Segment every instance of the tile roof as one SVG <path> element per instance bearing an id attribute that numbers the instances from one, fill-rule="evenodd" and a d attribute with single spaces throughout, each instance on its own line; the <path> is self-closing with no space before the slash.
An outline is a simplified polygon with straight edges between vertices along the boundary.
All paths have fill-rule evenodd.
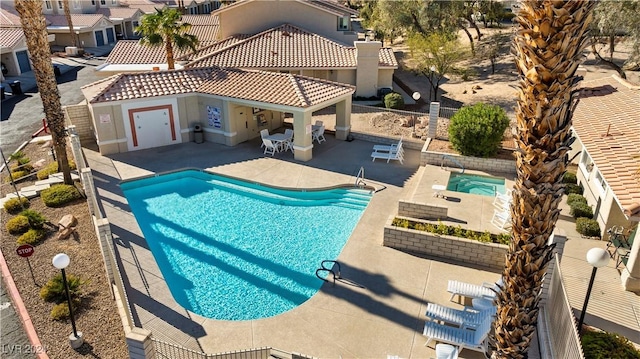
<path id="1" fill-rule="evenodd" d="M 204 25 L 200 26 L 192 26 L 187 33 L 196 36 L 200 42 L 207 42 L 220 40 L 218 38 L 219 30 L 219 26 L 215 25 Z"/>
<path id="2" fill-rule="evenodd" d="M 101 91 L 89 99 L 90 103 L 98 103 L 191 93 L 195 92 L 250 101 L 255 101 L 302 108 L 313 106 L 340 96 L 352 94 L 356 90 L 353 86 L 291 74 L 262 71 L 245 70 L 228 68 L 210 67 L 170 71 L 122 74 L 116 75 L 97 84 L 91 84 L 82 88 L 84 92 L 89 93 L 99 87 Z"/>
<path id="3" fill-rule="evenodd" d="M 2 0 L 3 6 L 4 4 L 3 8 L 0 8 L 0 26 L 5 27 L 21 27 L 20 18 L 15 9 L 7 5 L 8 2 Z"/>
<path id="4" fill-rule="evenodd" d="M 155 3 L 149 0 L 120 0 L 120 4 L 123 6 L 127 6 L 131 8 L 141 9 L 140 10 L 145 13 L 154 13 L 156 9 L 161 9 L 165 7 L 165 4 Z"/>
<path id="5" fill-rule="evenodd" d="M 105 8 L 99 8 L 96 12 L 105 16 L 111 19 L 130 19 L 138 17 L 136 14 L 141 10 L 136 8 L 126 7 L 109 7 Z"/>
<path id="6" fill-rule="evenodd" d="M 618 202 L 627 215 L 633 214 L 640 215 L 640 177 L 637 172 L 640 168 L 640 87 L 631 85 L 614 76 L 600 79 L 587 81 L 582 83 L 578 102 L 573 115 L 573 128 L 612 191 Z"/>
<path id="7" fill-rule="evenodd" d="M 193 26 L 202 26 L 206 25 L 211 26 L 219 26 L 219 17 L 216 15 L 205 14 L 195 15 L 190 15 L 186 14 L 181 17 L 182 22 L 190 23 Z"/>
<path id="8" fill-rule="evenodd" d="M 310 5 L 324 10 L 336 15 L 342 16 L 351 15 L 356 15 L 359 13 L 357 11 L 344 6 L 335 1 L 329 0 L 292 0 L 295 1 L 302 2 Z M 214 11 L 214 13 L 223 12 L 229 9 L 246 5 L 253 1 L 262 1 L 260 0 L 239 0 L 229 5 L 226 5 Z"/>
<path id="9" fill-rule="evenodd" d="M 10 27 L 12 28 L 6 27 L 8 28 L 0 28 L 0 47 L 9 48 L 14 46 L 24 37 L 23 30 L 20 28 L 14 27 Z"/>
<path id="10" fill-rule="evenodd" d="M 287 23 L 278 27 L 263 32 L 201 58 L 195 60 L 187 67 L 204 67 L 211 66 L 266 69 L 325 68 L 356 68 L 357 64 L 356 53 L 356 48 L 344 45 Z M 390 48 L 381 51 L 379 66 L 384 67 L 397 68 L 397 63 Z"/>
<path id="11" fill-rule="evenodd" d="M 71 19 L 74 27 L 92 27 L 98 24 L 98 22 L 106 17 L 102 14 L 71 14 Z M 45 15 L 45 18 L 50 22 L 49 26 L 64 27 L 69 27 L 65 15 Z"/>
<path id="12" fill-rule="evenodd" d="M 226 39 L 215 42 L 205 45 L 201 41 L 200 45 L 200 49 L 194 53 L 191 53 L 185 56 L 181 57 L 181 59 L 188 60 L 192 60 L 204 57 L 217 51 L 228 46 L 230 46 L 247 38 L 252 36 L 250 35 L 235 35 Z"/>
<path id="13" fill-rule="evenodd" d="M 166 63 L 166 52 L 164 46 L 159 46 L 151 47 L 140 45 L 138 40 L 119 40 L 104 62 L 108 64 L 159 64 Z M 190 53 L 190 50 L 177 50 L 176 48 L 174 56 L 177 59 Z"/>

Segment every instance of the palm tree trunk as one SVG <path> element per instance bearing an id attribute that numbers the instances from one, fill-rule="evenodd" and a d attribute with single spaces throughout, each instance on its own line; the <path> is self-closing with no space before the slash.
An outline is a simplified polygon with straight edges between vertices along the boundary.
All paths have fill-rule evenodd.
<path id="1" fill-rule="evenodd" d="M 575 73 L 583 57 L 583 51 L 588 43 L 587 33 L 596 1 L 556 1 L 528 0 L 522 2 L 517 19 L 520 29 L 514 41 L 514 50 L 520 81 L 516 112 L 517 123 L 516 150 L 517 177 L 513 193 L 512 218 L 512 237 L 503 272 L 503 287 L 496 299 L 497 315 L 494 324 L 495 331 L 491 338 L 492 358 L 526 358 L 531 339 L 536 329 L 541 284 L 548 264 L 552 257 L 552 248 L 547 242 L 554 229 L 559 213 L 558 206 L 564 191 L 562 180 L 572 139 L 570 131 L 572 114 L 575 104 L 574 91 L 579 80 Z"/>
<path id="2" fill-rule="evenodd" d="M 170 40 L 166 40 L 165 42 L 166 58 L 167 56 L 168 69 L 171 70 L 175 69 L 175 62 L 174 57 L 173 48 L 172 44 Z"/>
<path id="3" fill-rule="evenodd" d="M 69 0 L 63 0 L 63 4 L 65 16 L 69 27 L 69 31 L 71 36 L 72 41 L 72 45 L 73 47 L 77 47 L 77 41 L 75 32 L 73 26 L 69 4 Z"/>
<path id="4" fill-rule="evenodd" d="M 33 64 L 33 70 L 43 105 L 44 110 L 51 133 L 53 145 L 58 164 L 58 169 L 63 172 L 64 183 L 73 184 L 67 157 L 66 146 L 65 120 L 61 105 L 59 94 L 51 60 L 51 53 L 48 41 L 45 20 L 42 10 L 42 2 L 29 0 L 16 0 L 15 7 L 20 15 L 22 26 L 31 60 Z"/>

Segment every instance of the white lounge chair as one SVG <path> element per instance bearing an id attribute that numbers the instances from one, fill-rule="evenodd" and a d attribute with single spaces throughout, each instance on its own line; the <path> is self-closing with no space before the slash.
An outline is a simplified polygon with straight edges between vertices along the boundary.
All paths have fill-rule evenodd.
<path id="1" fill-rule="evenodd" d="M 496 312 L 496 307 L 492 306 L 491 308 L 484 310 L 480 310 L 470 307 L 465 307 L 462 310 L 440 305 L 435 303 L 428 303 L 425 315 L 431 320 L 456 325 L 460 327 L 473 328 L 479 327 L 486 318 L 494 316 Z"/>
<path id="2" fill-rule="evenodd" d="M 504 210 L 510 209 L 509 208 L 509 207 L 512 201 L 512 192 L 511 190 L 507 190 L 505 194 L 497 193 L 494 199 L 493 204 L 493 205 L 499 209 Z"/>
<path id="3" fill-rule="evenodd" d="M 511 213 L 510 209 L 497 210 L 496 208 L 493 216 L 491 220 L 491 224 L 504 231 L 511 227 Z"/>
<path id="4" fill-rule="evenodd" d="M 496 297 L 496 292 L 500 290 L 500 285 L 502 285 L 502 279 L 495 283 L 484 283 L 481 285 L 472 284 L 449 279 L 447 290 L 451 295 L 450 301 L 452 301 L 457 294 L 458 297 L 481 298 L 492 300 Z"/>
<path id="5" fill-rule="evenodd" d="M 404 151 L 401 142 L 397 148 L 391 148 L 387 151 L 380 150 L 376 150 L 374 146 L 374 152 L 371 153 L 372 161 L 375 161 L 375 159 L 382 159 L 387 161 L 388 164 L 390 160 L 398 160 L 402 165 L 404 159 L 403 154 L 404 156 Z"/>
<path id="6" fill-rule="evenodd" d="M 453 346 L 449 344 L 441 344 L 443 343 L 435 345 L 435 349 L 436 355 L 436 359 L 457 359 L 459 354 L 459 352 L 458 348 Z"/>
<path id="7" fill-rule="evenodd" d="M 315 140 L 320 144 L 322 142 L 326 141 L 324 134 L 325 129 L 324 125 L 321 125 L 320 128 L 312 133 L 312 143 L 314 139 Z"/>
<path id="8" fill-rule="evenodd" d="M 280 152 L 280 148 L 270 140 L 265 138 L 265 139 L 262 140 L 265 148 L 264 153 L 265 154 L 271 154 L 272 157 L 276 152 Z"/>
<path id="9" fill-rule="evenodd" d="M 402 145 L 403 135 L 398 142 L 399 143 L 388 145 L 374 145 L 373 149 L 375 153 L 376 152 L 389 152 L 393 151 L 397 149 L 401 149 L 402 151 Z"/>
<path id="10" fill-rule="evenodd" d="M 427 321 L 424 326 L 423 335 L 427 337 L 427 341 L 424 346 L 429 346 L 431 341 L 435 341 L 456 346 L 460 352 L 463 348 L 481 352 L 486 356 L 487 346 L 487 337 L 491 327 L 492 320 L 489 316 L 479 327 L 474 330 L 467 328 L 459 328 L 441 324 L 431 321 Z"/>

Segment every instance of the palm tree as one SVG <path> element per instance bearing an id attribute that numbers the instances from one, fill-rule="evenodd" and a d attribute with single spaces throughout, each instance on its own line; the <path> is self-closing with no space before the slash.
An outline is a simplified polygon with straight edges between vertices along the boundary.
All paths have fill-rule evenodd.
<path id="1" fill-rule="evenodd" d="M 69 27 L 69 31 L 71 36 L 72 41 L 72 45 L 73 47 L 77 47 L 77 42 L 76 35 L 74 31 L 69 4 L 69 0 L 63 0 L 63 4 L 65 16 Z"/>
<path id="2" fill-rule="evenodd" d="M 66 145 L 65 120 L 61 105 L 59 94 L 51 60 L 51 52 L 47 37 L 45 18 L 42 12 L 42 5 L 41 1 L 21 0 L 16 0 L 15 7 L 20 16 L 23 31 L 25 36 L 30 57 L 48 125 L 51 132 L 53 147 L 57 158 L 58 168 L 63 173 L 64 183 L 73 185 L 67 156 Z"/>
<path id="3" fill-rule="evenodd" d="M 198 39 L 193 35 L 185 33 L 192 27 L 187 23 L 180 23 L 181 17 L 180 12 L 174 9 L 166 8 L 161 10 L 157 9 L 155 14 L 149 14 L 142 17 L 140 26 L 137 27 L 135 31 L 141 35 L 140 44 L 148 46 L 160 46 L 164 44 L 166 53 L 168 69 L 175 69 L 174 60 L 174 47 L 178 49 L 190 49 L 195 52 L 198 44 Z"/>
<path id="4" fill-rule="evenodd" d="M 503 272 L 503 288 L 496 298 L 497 314 L 494 324 L 495 333 L 491 336 L 492 358 L 526 358 L 530 342 L 536 328 L 541 285 L 548 263 L 552 257 L 552 247 L 546 244 L 552 233 L 559 215 L 558 205 L 565 189 L 561 181 L 567 165 L 567 153 L 573 140 L 570 131 L 572 115 L 575 103 L 574 92 L 579 79 L 575 74 L 589 40 L 587 34 L 596 2 L 587 0 L 573 1 L 557 1 L 527 0 L 522 2 L 517 19 L 521 27 L 514 40 L 514 51 L 520 78 L 516 112 L 517 123 L 516 150 L 517 177 L 513 194 L 513 204 L 511 208 L 513 233 Z"/>

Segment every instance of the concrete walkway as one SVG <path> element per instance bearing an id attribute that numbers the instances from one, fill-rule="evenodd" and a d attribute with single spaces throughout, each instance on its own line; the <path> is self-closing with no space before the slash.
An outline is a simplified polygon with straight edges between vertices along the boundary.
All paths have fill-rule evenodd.
<path id="1" fill-rule="evenodd" d="M 93 172 L 103 211 L 110 221 L 135 324 L 152 331 L 155 338 L 197 350 L 213 353 L 268 346 L 318 357 L 381 358 L 390 355 L 406 358 L 435 358 L 433 347 L 424 347 L 425 338 L 421 335 L 426 305 L 431 302 L 452 306 L 462 306 L 450 302 L 446 287 L 449 278 L 478 283 L 496 281 L 500 274 L 461 265 L 425 259 L 381 246 L 383 226 L 389 216 L 397 213 L 397 200 L 414 194 L 419 183 L 419 151 L 406 150 L 404 166 L 398 163 L 370 162 L 371 143 L 362 141 L 344 142 L 327 135 L 327 142 L 314 147 L 313 160 L 304 163 L 295 161 L 291 153 L 278 154 L 273 158 L 264 156 L 257 141 L 251 141 L 232 147 L 208 143 L 199 144 L 189 143 L 104 157 L 90 150 L 85 151 Z M 121 180 L 188 167 L 204 168 L 215 172 L 273 185 L 297 188 L 313 188 L 353 182 L 361 166 L 365 168 L 366 183 L 378 189 L 338 259 L 342 264 L 342 273 L 346 280 L 333 286 L 326 283 L 315 296 L 295 309 L 272 318 L 237 322 L 206 319 L 182 308 L 173 298 L 118 185 Z M 636 339 L 640 331 L 636 297 L 621 290 L 619 279 L 610 278 L 602 268 L 597 279 L 610 283 L 606 293 L 609 303 L 616 303 L 615 310 L 598 305 L 594 291 L 586 323 L 595 322 L 595 318 L 610 319 L 610 330 L 621 333 L 626 329 Z M 589 248 L 584 241 L 570 234 L 563 264 L 575 262 L 575 268 L 587 265 L 582 252 Z M 581 284 L 586 282 L 590 272 L 588 268 L 574 272 L 568 271 L 571 296 L 581 297 L 586 292 Z M 480 353 L 463 350 L 460 358 L 484 358 Z M 623 312 L 628 320 L 623 323 L 612 318 L 615 311 Z M 583 302 L 572 299 L 572 306 L 580 308 Z"/>

